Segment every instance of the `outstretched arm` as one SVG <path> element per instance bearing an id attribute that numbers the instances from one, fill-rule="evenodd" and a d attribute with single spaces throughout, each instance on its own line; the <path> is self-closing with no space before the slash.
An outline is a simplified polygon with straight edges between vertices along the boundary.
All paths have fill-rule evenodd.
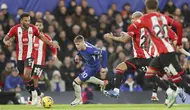
<path id="1" fill-rule="evenodd" d="M 104 35 L 104 38 L 107 39 L 112 39 L 112 40 L 125 43 L 125 42 L 129 41 L 130 37 L 130 35 L 128 33 L 124 32 L 122 32 L 119 37 L 114 36 L 112 33 L 108 33 Z"/>

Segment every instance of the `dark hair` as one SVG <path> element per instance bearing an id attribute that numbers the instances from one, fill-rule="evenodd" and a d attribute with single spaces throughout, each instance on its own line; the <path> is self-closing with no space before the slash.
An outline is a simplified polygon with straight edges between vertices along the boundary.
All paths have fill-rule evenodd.
<path id="1" fill-rule="evenodd" d="M 77 42 L 84 41 L 84 37 L 81 35 L 79 35 L 74 38 L 74 42 Z"/>
<path id="2" fill-rule="evenodd" d="M 150 9 L 154 10 L 158 8 L 158 0 L 146 0 L 146 4 L 145 2 L 147 8 Z"/>
<path id="3" fill-rule="evenodd" d="M 42 20 L 38 20 L 34 23 L 42 23 L 43 25 L 43 21 Z"/>
<path id="4" fill-rule="evenodd" d="M 21 20 L 25 17 L 30 17 L 29 13 L 25 12 L 22 14 L 21 13 L 20 20 Z"/>

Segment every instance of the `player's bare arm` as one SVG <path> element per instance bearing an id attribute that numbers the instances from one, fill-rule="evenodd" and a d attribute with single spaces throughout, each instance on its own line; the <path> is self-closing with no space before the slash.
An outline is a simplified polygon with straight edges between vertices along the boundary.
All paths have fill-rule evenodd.
<path id="1" fill-rule="evenodd" d="M 119 37 L 114 36 L 112 33 L 108 33 L 104 35 L 104 38 L 107 39 L 112 39 L 112 40 L 125 43 L 126 42 L 130 40 L 128 39 L 132 38 L 125 32 L 121 32 Z"/>
<path id="2" fill-rule="evenodd" d="M 47 44 L 55 48 L 58 48 L 60 51 L 60 46 L 57 44 L 49 41 L 44 35 L 40 33 L 39 37 L 38 35 L 37 37 Z"/>
<path id="3" fill-rule="evenodd" d="M 6 35 L 3 40 L 4 44 L 8 46 L 11 46 L 12 45 L 12 41 L 10 37 L 7 35 Z"/>

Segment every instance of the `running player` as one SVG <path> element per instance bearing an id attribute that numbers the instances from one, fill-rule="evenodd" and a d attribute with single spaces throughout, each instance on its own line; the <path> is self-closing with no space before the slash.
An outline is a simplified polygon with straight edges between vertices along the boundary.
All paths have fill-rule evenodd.
<path id="1" fill-rule="evenodd" d="M 81 87 L 80 86 L 82 82 L 88 82 L 100 85 L 103 88 L 107 85 L 108 81 L 103 81 L 94 77 L 95 75 L 101 71 L 102 72 L 106 72 L 107 70 L 107 51 L 99 49 L 91 44 L 87 42 L 84 41 L 84 37 L 81 35 L 79 35 L 75 37 L 74 40 L 75 45 L 78 51 L 78 53 L 75 57 L 75 62 L 79 62 L 81 58 L 85 63 L 84 68 L 84 69 L 83 73 L 80 73 L 77 78 L 73 81 L 73 87 L 75 91 L 75 99 L 72 103 L 71 101 L 71 106 L 78 105 L 78 104 L 82 104 L 81 89 Z M 100 61 L 100 57 L 102 57 L 102 66 L 100 62 Z"/>
<path id="2" fill-rule="evenodd" d="M 16 48 L 17 66 L 18 70 L 20 75 L 23 76 L 23 79 L 25 86 L 31 85 L 33 84 L 33 81 L 31 77 L 31 73 L 32 69 L 31 67 L 33 63 L 32 53 L 33 47 L 33 37 L 35 36 L 39 38 L 47 44 L 51 46 L 56 48 L 60 48 L 59 45 L 55 44 L 56 43 L 51 42 L 42 34 L 39 31 L 34 25 L 30 24 L 30 15 L 27 13 L 23 13 L 20 17 L 20 24 L 13 26 L 3 40 L 4 44 L 8 46 L 12 45 L 12 38 L 15 37 L 16 41 Z M 26 89 L 29 93 L 31 89 L 33 92 L 35 88 Z M 33 86 L 29 86 L 31 87 Z"/>
<path id="3" fill-rule="evenodd" d="M 116 68 L 116 80 L 114 86 L 116 87 L 112 90 L 114 91 L 106 91 L 105 89 L 104 94 L 105 94 L 112 97 L 119 97 L 119 91 L 120 87 L 124 74 L 125 71 L 130 70 L 135 71 L 143 67 L 145 70 L 143 71 L 146 71 L 146 65 L 147 67 L 152 59 L 149 54 L 145 49 L 146 44 L 147 42 L 147 38 L 149 35 L 145 28 L 139 28 L 136 33 L 128 32 L 127 33 L 123 32 L 122 32 L 120 37 L 116 37 L 109 33 L 104 35 L 105 39 L 110 39 L 121 42 L 125 43 L 132 39 L 133 51 L 133 53 L 134 57 L 130 59 L 119 64 Z M 132 22 L 133 22 L 139 19 L 139 18 L 144 15 L 142 13 L 137 11 L 132 14 Z"/>
<path id="4" fill-rule="evenodd" d="M 28 103 L 29 104 L 40 106 L 40 97 L 44 96 L 43 95 L 38 87 L 38 79 L 39 79 L 41 74 L 43 70 L 43 68 L 45 64 L 46 52 L 47 48 L 47 44 L 45 43 L 37 37 L 35 36 L 34 35 L 33 42 L 34 42 L 33 45 L 33 49 L 32 53 L 34 58 L 34 64 L 32 70 L 32 76 L 34 83 L 32 86 L 34 86 L 35 89 L 33 90 L 37 91 L 33 93 L 31 98 L 30 99 Z M 41 34 L 43 34 L 51 43 L 52 41 L 51 37 L 50 37 L 46 34 L 45 34 L 42 32 L 43 28 L 43 22 L 41 21 L 36 21 L 35 26 L 37 27 Z M 57 49 L 51 46 L 50 46 L 52 53 L 52 58 L 55 59 L 57 58 Z"/>
<path id="5" fill-rule="evenodd" d="M 154 58 L 151 62 L 145 75 L 147 79 L 154 83 L 157 83 L 162 89 L 166 91 L 169 100 L 168 107 L 172 107 L 172 106 L 175 102 L 176 98 L 178 94 L 178 91 L 176 87 L 169 88 L 169 86 L 158 78 L 155 74 L 159 71 L 160 71 L 164 70 L 166 74 L 172 76 L 172 81 L 177 85 L 180 87 L 185 88 L 186 92 L 190 94 L 190 88 L 187 83 L 183 80 L 182 79 L 180 75 L 184 73 L 177 60 L 175 56 L 175 52 L 174 49 L 168 40 L 168 25 L 170 25 L 176 28 L 177 30 L 178 37 L 177 44 L 179 46 L 181 46 L 182 31 L 182 25 L 178 22 L 162 14 L 157 12 L 158 2 L 157 0 L 146 0 L 145 2 L 147 11 L 148 13 L 143 16 L 138 20 L 129 26 L 128 29 L 129 32 L 133 32 L 135 33 L 138 28 L 145 28 L 149 31 L 150 35 L 150 38 L 154 44 L 155 48 L 159 55 L 159 56 Z"/>

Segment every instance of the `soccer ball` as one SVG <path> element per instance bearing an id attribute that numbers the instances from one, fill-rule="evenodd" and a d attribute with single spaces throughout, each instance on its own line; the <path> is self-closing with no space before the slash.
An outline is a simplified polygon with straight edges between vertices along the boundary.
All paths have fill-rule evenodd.
<path id="1" fill-rule="evenodd" d="M 46 108 L 51 108 L 54 103 L 53 98 L 49 96 L 46 96 L 42 98 L 41 102 L 43 107 Z"/>

